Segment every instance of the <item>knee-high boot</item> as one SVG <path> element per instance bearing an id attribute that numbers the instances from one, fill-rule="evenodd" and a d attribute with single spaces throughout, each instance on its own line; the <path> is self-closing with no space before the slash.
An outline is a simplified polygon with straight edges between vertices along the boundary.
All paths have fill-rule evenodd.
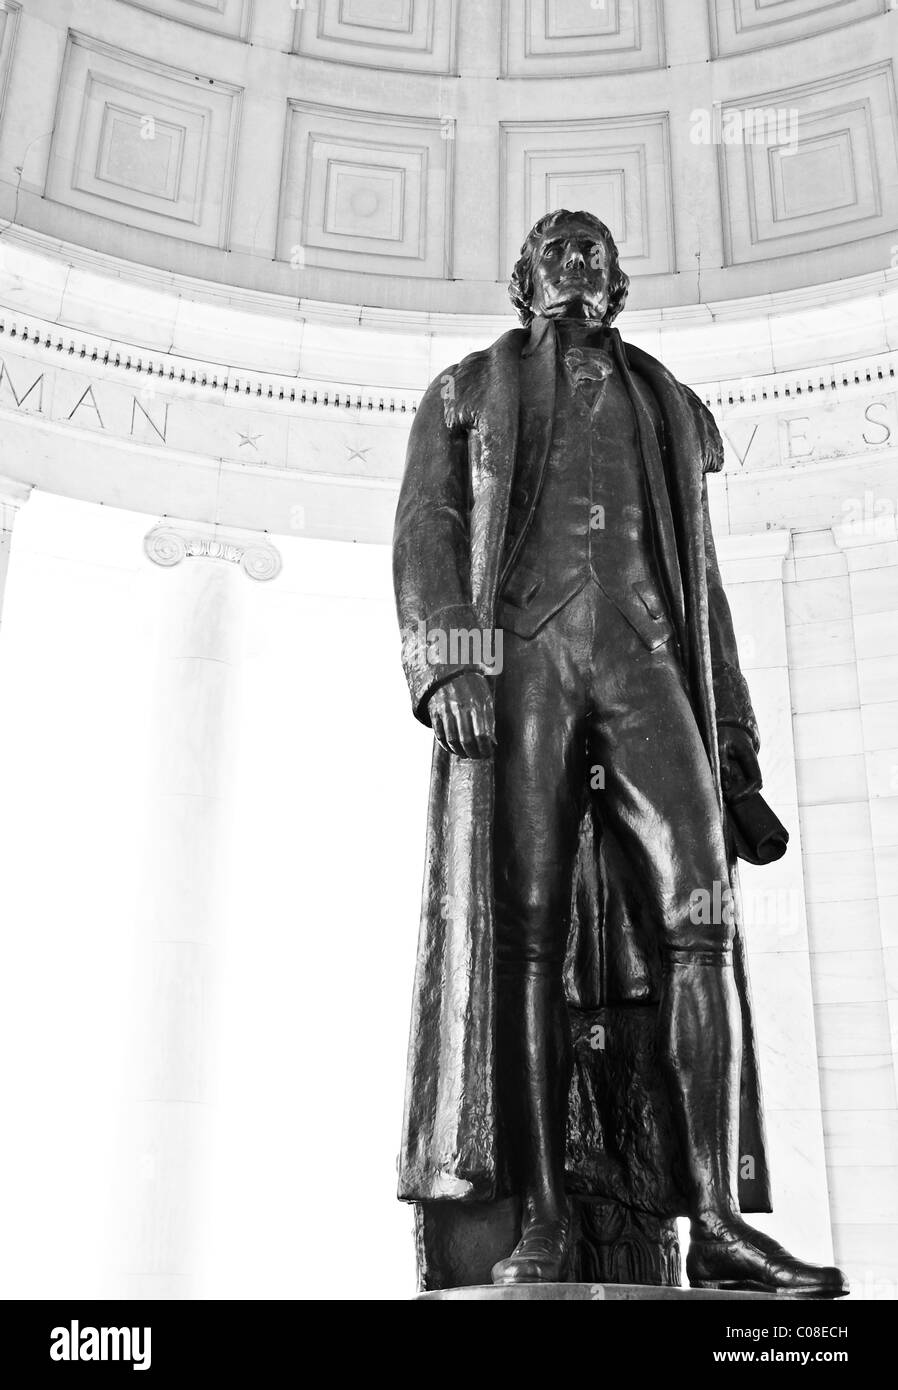
<path id="1" fill-rule="evenodd" d="M 666 1069 L 675 1118 L 682 1143 L 694 1219 L 739 1213 L 737 1192 L 740 1088 L 742 1048 L 741 1011 L 729 949 L 722 953 L 674 951 L 668 953 L 659 1019 L 661 1059 Z"/>
<path id="2" fill-rule="evenodd" d="M 741 1012 L 730 952 L 670 951 L 659 1018 L 661 1050 L 683 1148 L 691 1201 L 691 1235 L 686 1271 L 693 1287 L 754 1290 L 808 1297 L 837 1297 L 849 1291 L 840 1269 L 811 1265 L 796 1258 L 770 1237 L 747 1224 L 740 1215 L 738 1201 L 739 1125 L 741 1066 Z"/>
<path id="3" fill-rule="evenodd" d="M 495 1283 L 556 1281 L 565 1278 L 570 1231 L 569 1210 L 564 1188 L 564 1156 L 572 1051 L 560 966 L 526 962 L 500 969 L 498 987 L 498 1094 L 505 1150 L 512 1180 L 522 1199 L 522 1238 L 509 1258 L 498 1263 L 492 1272 Z"/>

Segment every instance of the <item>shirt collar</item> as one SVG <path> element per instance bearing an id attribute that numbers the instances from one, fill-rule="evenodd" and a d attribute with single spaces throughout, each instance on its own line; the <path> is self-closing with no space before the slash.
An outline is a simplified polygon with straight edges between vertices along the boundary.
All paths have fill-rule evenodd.
<path id="1" fill-rule="evenodd" d="M 553 319 L 543 316 L 535 316 L 531 323 L 529 339 L 521 354 L 525 358 L 533 355 L 538 349 L 547 335 L 551 332 L 552 340 L 555 341 L 555 327 Z M 613 335 L 616 330 L 612 329 L 606 329 L 608 340 L 608 347 L 612 348 Z"/>
<path id="2" fill-rule="evenodd" d="M 530 325 L 530 336 L 527 344 L 522 352 L 522 357 L 529 357 L 537 350 L 550 329 L 554 338 L 554 329 L 551 319 L 543 316 L 535 316 Z"/>

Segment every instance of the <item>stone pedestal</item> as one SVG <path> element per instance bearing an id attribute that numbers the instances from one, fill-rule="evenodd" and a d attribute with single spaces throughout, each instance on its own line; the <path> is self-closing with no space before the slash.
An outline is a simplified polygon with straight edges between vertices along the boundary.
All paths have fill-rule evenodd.
<path id="1" fill-rule="evenodd" d="M 619 1284 L 623 1286 L 680 1286 L 681 1267 L 676 1220 L 640 1212 L 616 1202 L 572 1198 L 573 1242 L 571 1271 L 575 1281 Z M 520 1205 L 514 1198 L 488 1203 L 461 1204 L 432 1201 L 416 1205 L 416 1234 L 419 1286 L 430 1291 L 451 1291 L 463 1286 L 476 1287 L 490 1282 L 492 1266 L 510 1253 L 520 1234 Z"/>
<path id="2" fill-rule="evenodd" d="M 572 1217 L 571 1277 L 575 1282 L 632 1286 L 679 1286 L 682 1272 L 675 1216 L 688 1210 L 677 1168 L 677 1144 L 656 1052 L 656 1005 L 569 1009 L 574 1059 L 569 1106 L 566 1170 Z M 427 1201 L 415 1205 L 419 1288 L 433 1292 L 489 1284 L 493 1265 L 511 1252 L 520 1237 L 520 1204 L 509 1196 L 486 1203 Z"/>
<path id="3" fill-rule="evenodd" d="M 783 1296 L 774 1294 L 712 1290 L 696 1290 L 670 1287 L 627 1284 L 590 1283 L 545 1283 L 507 1286 L 481 1285 L 421 1293 L 415 1301 L 657 1301 L 742 1301 L 746 1300 L 779 1301 Z"/>

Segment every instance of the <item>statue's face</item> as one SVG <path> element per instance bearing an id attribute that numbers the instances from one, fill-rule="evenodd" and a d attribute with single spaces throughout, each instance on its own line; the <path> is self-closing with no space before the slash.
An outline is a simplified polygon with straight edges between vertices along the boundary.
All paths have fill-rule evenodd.
<path id="1" fill-rule="evenodd" d="M 602 320 L 607 312 L 609 300 L 609 252 L 601 235 L 587 225 L 572 222 L 561 223 L 546 232 L 534 250 L 532 269 L 533 291 L 532 308 L 534 315 L 551 318 L 568 317 Z"/>

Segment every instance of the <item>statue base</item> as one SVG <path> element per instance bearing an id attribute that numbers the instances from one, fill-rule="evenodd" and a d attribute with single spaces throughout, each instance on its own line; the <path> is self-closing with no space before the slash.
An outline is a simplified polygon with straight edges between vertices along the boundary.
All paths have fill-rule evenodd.
<path id="1" fill-rule="evenodd" d="M 676 1220 L 637 1212 L 619 1202 L 572 1198 L 573 1240 L 569 1287 L 656 1286 L 679 1289 L 682 1274 Z M 448 1291 L 458 1296 L 464 1287 L 482 1288 L 490 1285 L 492 1267 L 511 1252 L 520 1237 L 520 1203 L 508 1197 L 491 1203 L 428 1202 L 416 1204 L 416 1234 L 419 1289 L 433 1294 Z"/>
<path id="2" fill-rule="evenodd" d="M 628 1301 L 734 1301 L 749 1300 L 782 1301 L 787 1295 L 745 1291 L 701 1290 L 658 1285 L 590 1283 L 535 1283 L 512 1285 L 479 1285 L 431 1291 L 419 1294 L 415 1301 Z"/>

